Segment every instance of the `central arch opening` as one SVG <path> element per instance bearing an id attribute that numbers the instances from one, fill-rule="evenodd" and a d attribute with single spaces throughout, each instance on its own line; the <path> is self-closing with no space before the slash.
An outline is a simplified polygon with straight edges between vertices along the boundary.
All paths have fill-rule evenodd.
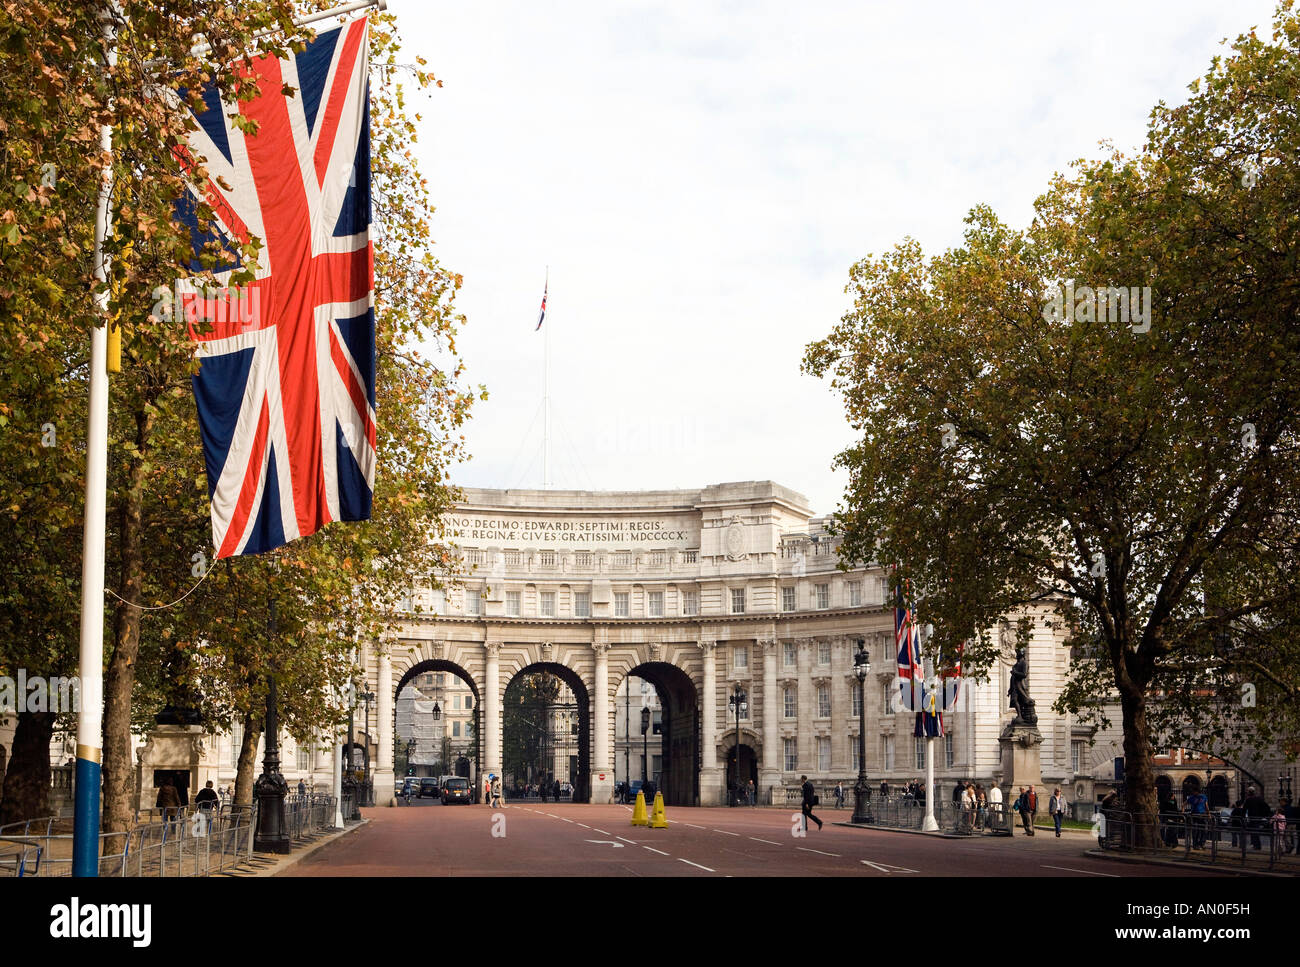
<path id="1" fill-rule="evenodd" d="M 519 669 L 506 687 L 502 705 L 502 767 L 507 796 L 530 797 L 543 793 L 549 799 L 555 796 L 557 784 L 561 798 L 579 802 L 590 802 L 590 707 L 588 690 L 577 672 L 556 663 L 538 662 Z"/>
<path id="2" fill-rule="evenodd" d="M 690 677 L 677 666 L 664 662 L 648 662 L 632 668 L 616 693 L 616 769 L 623 781 L 645 779 L 654 780 L 669 806 L 693 806 L 699 803 L 699 775 L 701 764 L 701 727 L 696 688 Z M 647 682 L 654 692 L 654 701 L 640 689 L 640 681 Z M 648 731 L 641 733 L 642 708 L 650 713 L 644 717 Z"/>

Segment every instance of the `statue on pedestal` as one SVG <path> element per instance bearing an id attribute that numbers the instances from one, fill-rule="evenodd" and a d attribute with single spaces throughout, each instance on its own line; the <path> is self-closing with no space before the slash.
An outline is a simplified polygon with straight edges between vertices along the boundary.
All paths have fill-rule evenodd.
<path id="1" fill-rule="evenodd" d="M 1017 650 L 1017 659 L 1011 670 L 1011 679 L 1008 695 L 1011 707 L 1017 713 L 1013 724 L 1020 723 L 1031 726 L 1036 726 L 1037 718 L 1034 700 L 1029 695 L 1027 685 L 1028 671 L 1024 648 L 1022 648 Z"/>

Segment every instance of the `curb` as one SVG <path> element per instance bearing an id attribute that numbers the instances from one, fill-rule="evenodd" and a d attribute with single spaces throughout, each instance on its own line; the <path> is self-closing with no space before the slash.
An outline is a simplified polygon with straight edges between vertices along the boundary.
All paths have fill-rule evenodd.
<path id="1" fill-rule="evenodd" d="M 1291 873 L 1243 868 L 1228 868 L 1220 866 L 1179 860 L 1174 860 L 1156 856 L 1133 855 L 1110 850 L 1093 849 L 1084 851 L 1084 855 L 1117 862 L 1155 864 L 1184 869 L 1202 870 L 1228 876 L 1255 876 L 1272 878 L 1295 879 L 1297 875 Z"/>
<path id="2" fill-rule="evenodd" d="M 330 834 L 309 844 L 304 848 L 292 852 L 283 858 L 275 861 L 272 865 L 260 870 L 253 871 L 247 875 L 253 877 L 268 877 L 273 876 L 293 866 L 322 847 L 357 830 L 368 824 L 371 820 L 363 818 L 359 822 L 334 831 Z M 275 854 L 255 853 L 254 857 L 268 857 Z"/>
<path id="3" fill-rule="evenodd" d="M 921 836 L 929 838 L 938 838 L 954 840 L 974 840 L 982 838 L 988 834 L 981 834 L 981 836 L 957 834 L 940 830 L 928 832 L 923 830 L 906 829 L 872 824 L 854 824 L 850 822 L 829 822 L 830 825 L 851 829 L 888 832 Z"/>

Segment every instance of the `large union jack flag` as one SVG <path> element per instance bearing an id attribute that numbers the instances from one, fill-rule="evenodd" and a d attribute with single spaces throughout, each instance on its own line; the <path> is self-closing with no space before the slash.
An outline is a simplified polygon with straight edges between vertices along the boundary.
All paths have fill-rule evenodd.
<path id="1" fill-rule="evenodd" d="M 245 300 L 255 311 L 206 312 L 207 325 L 190 328 L 198 344 L 199 372 L 193 379 L 210 493 L 213 537 L 217 557 L 262 552 L 316 531 L 330 521 L 370 518 L 376 458 L 373 254 L 370 232 L 367 21 L 362 18 L 320 35 L 304 51 L 285 61 L 267 55 L 240 69 L 257 76 L 259 96 L 230 106 L 208 90 L 187 147 L 176 149 L 183 166 L 203 165 L 208 176 L 202 199 L 216 216 L 203 227 L 191 216 L 196 245 L 215 240 L 226 248 L 255 236 L 263 242 Z M 231 122 L 230 113 L 256 122 L 256 133 L 246 134 Z M 240 266 L 236 260 L 224 266 L 219 282 Z M 210 311 L 215 302 L 205 293 L 195 298 Z"/>

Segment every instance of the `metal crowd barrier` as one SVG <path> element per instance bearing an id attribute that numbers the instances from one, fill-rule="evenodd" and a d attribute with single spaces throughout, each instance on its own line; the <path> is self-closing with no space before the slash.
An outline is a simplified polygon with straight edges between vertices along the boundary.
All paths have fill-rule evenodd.
<path id="1" fill-rule="evenodd" d="M 1152 814 L 1113 809 L 1099 810 L 1102 817 L 1098 824 L 1100 849 L 1155 854 L 1178 855 L 1187 860 L 1206 858 L 1212 863 L 1233 859 L 1245 867 L 1253 858 L 1269 870 L 1283 868 L 1300 872 L 1300 855 L 1297 851 L 1298 832 L 1293 825 L 1274 824 L 1270 817 L 1234 817 L 1226 820 L 1217 813 L 1193 814 L 1167 812 Z"/>

